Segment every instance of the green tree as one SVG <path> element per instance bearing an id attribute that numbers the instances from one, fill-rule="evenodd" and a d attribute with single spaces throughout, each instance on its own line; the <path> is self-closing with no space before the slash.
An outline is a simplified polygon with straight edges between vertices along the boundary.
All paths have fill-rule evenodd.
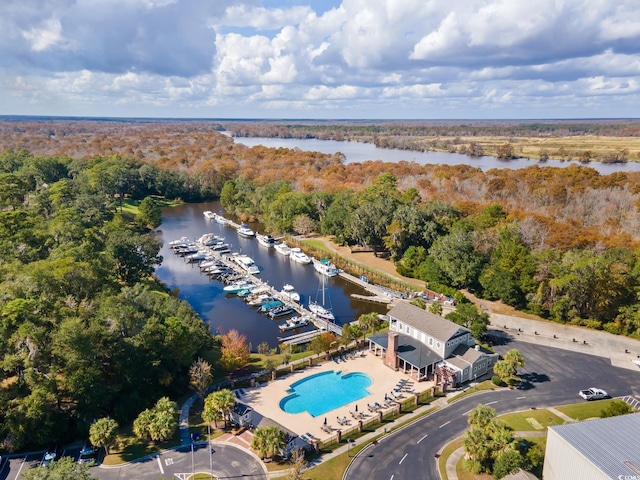
<path id="1" fill-rule="evenodd" d="M 140 281 L 141 279 L 152 275 L 156 266 L 161 263 L 162 257 L 158 255 L 160 248 L 159 244 L 150 236 L 134 234 L 128 231 L 120 230 L 109 235 L 107 242 L 107 253 L 113 265 L 113 271 L 118 279 L 130 285 Z"/>
<path id="2" fill-rule="evenodd" d="M 156 228 L 161 224 L 161 209 L 157 202 L 152 197 L 146 197 L 139 203 L 136 220 L 139 224 L 145 227 Z"/>
<path id="3" fill-rule="evenodd" d="M 430 256 L 434 259 L 439 268 L 450 278 L 452 286 L 459 288 L 465 288 L 471 286 L 476 282 L 482 267 L 484 259 L 475 249 L 473 243 L 472 235 L 468 232 L 458 228 L 457 230 L 435 241 L 429 252 Z"/>
<path id="4" fill-rule="evenodd" d="M 511 448 L 505 450 L 499 454 L 495 460 L 493 467 L 493 475 L 495 479 L 500 479 L 512 473 L 514 473 L 522 467 L 526 462 L 521 453 L 515 449 Z"/>
<path id="5" fill-rule="evenodd" d="M 205 420 L 209 421 L 217 418 L 213 411 L 216 410 L 221 413 L 225 423 L 225 427 L 227 426 L 230 420 L 232 411 L 235 405 L 235 397 L 231 390 L 227 389 L 222 389 L 208 395 L 205 400 L 205 404 L 204 411 L 206 412 L 206 416 Z"/>
<path id="6" fill-rule="evenodd" d="M 511 377 L 512 369 L 508 362 L 504 360 L 499 360 L 494 364 L 493 369 L 494 373 L 501 379 L 505 379 Z"/>
<path id="7" fill-rule="evenodd" d="M 251 446 L 258 454 L 261 458 L 271 458 L 282 450 L 286 446 L 285 433 L 276 426 L 257 428 L 254 433 L 254 437 L 252 441 Z"/>
<path id="8" fill-rule="evenodd" d="M 443 307 L 441 303 L 439 302 L 434 302 L 436 301 L 429 303 L 429 312 L 434 314 L 437 315 L 442 316 L 443 311 Z"/>
<path id="9" fill-rule="evenodd" d="M 484 470 L 484 466 L 490 457 L 489 438 L 482 428 L 477 427 L 473 427 L 466 431 L 463 440 L 463 446 L 468 457 L 467 465 L 470 471 L 474 473 L 480 473 Z"/>
<path id="10" fill-rule="evenodd" d="M 469 414 L 468 423 L 471 427 L 476 427 L 486 432 L 491 422 L 495 419 L 496 415 L 496 411 L 492 408 L 486 405 L 478 404 Z"/>
<path id="11" fill-rule="evenodd" d="M 350 323 L 343 325 L 343 332 L 342 339 L 344 344 L 348 345 L 352 342 L 357 341 L 363 334 L 362 328 L 359 324 L 353 323 Z"/>
<path id="12" fill-rule="evenodd" d="M 511 376 L 517 375 L 517 368 L 524 367 L 525 363 L 525 358 L 518 349 L 511 349 L 504 355 L 504 360 L 509 366 L 511 370 Z"/>
<path id="13" fill-rule="evenodd" d="M 203 420 L 209 424 L 214 423 L 215 428 L 219 428 L 217 422 L 224 418 L 223 412 L 218 408 L 216 404 L 213 400 L 212 393 L 205 398 L 203 410 L 202 415 Z"/>
<path id="14" fill-rule="evenodd" d="M 470 303 L 461 303 L 456 306 L 456 310 L 448 314 L 444 317 L 458 324 L 470 329 L 472 334 L 475 338 L 480 339 L 485 335 L 489 322 L 489 315 L 485 312 L 480 312 L 476 306 Z"/>
<path id="15" fill-rule="evenodd" d="M 606 408 L 601 411 L 601 418 L 611 417 L 633 413 L 633 410 L 631 406 L 625 402 L 621 400 L 612 400 Z"/>
<path id="16" fill-rule="evenodd" d="M 375 334 L 376 330 L 381 327 L 381 320 L 376 312 L 372 312 L 365 314 L 361 315 L 358 320 L 358 324 L 362 327 L 363 335 L 363 342 L 365 337 L 369 330 Z"/>
<path id="17" fill-rule="evenodd" d="M 33 468 L 24 470 L 20 476 L 25 480 L 93 480 L 97 478 L 90 474 L 88 464 L 79 464 L 71 457 L 65 456 L 51 463 L 48 468 Z"/>
<path id="18" fill-rule="evenodd" d="M 153 408 L 144 410 L 134 421 L 133 427 L 134 433 L 138 438 L 156 441 L 164 441 L 170 438 L 175 434 L 178 424 L 178 407 L 176 403 L 172 401 L 167 397 L 162 397 Z"/>
<path id="19" fill-rule="evenodd" d="M 93 445 L 104 447 L 107 455 L 109 454 L 109 446 L 115 441 L 119 426 L 115 420 L 107 417 L 103 417 L 92 423 L 89 429 L 89 439 Z"/>

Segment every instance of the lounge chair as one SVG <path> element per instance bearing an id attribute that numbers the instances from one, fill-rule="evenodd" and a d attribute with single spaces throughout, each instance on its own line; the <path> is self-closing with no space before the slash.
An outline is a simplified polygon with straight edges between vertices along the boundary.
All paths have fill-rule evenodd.
<path id="1" fill-rule="evenodd" d="M 317 437 L 316 437 L 310 433 L 308 432 L 307 431 L 306 435 L 309 439 L 313 440 L 317 440 Z"/>

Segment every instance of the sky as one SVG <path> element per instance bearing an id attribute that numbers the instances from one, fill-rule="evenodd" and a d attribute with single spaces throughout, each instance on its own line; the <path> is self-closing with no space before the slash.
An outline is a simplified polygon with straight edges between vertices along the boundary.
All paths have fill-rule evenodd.
<path id="1" fill-rule="evenodd" d="M 0 115 L 26 115 L 203 118 L 430 119 L 631 118 L 640 116 L 640 2 L 636 0 L 111 0 L 0 0 Z"/>

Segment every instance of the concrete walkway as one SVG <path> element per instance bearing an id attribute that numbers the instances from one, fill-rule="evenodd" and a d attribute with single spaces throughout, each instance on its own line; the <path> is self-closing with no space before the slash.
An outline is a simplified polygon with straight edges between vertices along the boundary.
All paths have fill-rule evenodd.
<path id="1" fill-rule="evenodd" d="M 458 462 L 465 456 L 465 452 L 464 447 L 460 447 L 451 454 L 447 460 L 446 465 L 446 473 L 449 480 L 458 480 L 456 469 Z"/>

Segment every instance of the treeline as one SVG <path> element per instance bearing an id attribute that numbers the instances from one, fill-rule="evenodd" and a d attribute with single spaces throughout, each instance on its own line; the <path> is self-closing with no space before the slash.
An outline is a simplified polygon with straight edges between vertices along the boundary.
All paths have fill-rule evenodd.
<path id="1" fill-rule="evenodd" d="M 470 121 L 458 120 L 454 121 L 422 120 L 407 121 L 397 120 L 391 121 L 378 120 L 374 121 L 311 121 L 294 123 L 286 121 L 226 121 L 220 123 L 232 132 L 236 137 L 313 138 L 342 141 L 384 135 L 414 137 L 478 137 L 482 136 L 501 137 L 557 137 L 583 135 L 635 137 L 640 136 L 640 121 L 634 120 L 554 121 L 498 121 L 486 120 Z"/>
<path id="2" fill-rule="evenodd" d="M 293 190 L 285 179 L 262 185 L 242 177 L 227 182 L 222 190 L 221 201 L 226 210 L 236 215 L 259 217 L 271 232 L 308 234 L 314 231 L 334 237 L 343 244 L 372 246 L 377 252 L 389 254 L 397 264 L 399 273 L 424 280 L 429 287 L 436 290 L 444 288 L 469 289 L 482 298 L 502 301 L 509 305 L 561 322 L 580 324 L 620 334 L 640 336 L 640 304 L 637 294 L 640 287 L 640 259 L 637 248 L 612 242 L 608 246 L 600 240 L 574 245 L 565 241 L 565 248 L 548 248 L 549 234 L 544 221 L 532 216 L 524 217 L 497 204 L 486 206 L 467 203 L 454 204 L 432 199 L 424 200 L 416 188 L 399 189 L 398 178 L 389 173 L 382 173 L 366 188 L 308 192 Z"/>
<path id="3" fill-rule="evenodd" d="M 85 162 L 64 157 L 36 157 L 23 150 L 3 152 L 0 160 L 0 443 L 8 451 L 86 437 L 90 422 L 107 415 L 125 425 L 161 397 L 182 395 L 188 388 L 190 364 L 214 343 L 207 327 L 186 303 L 165 292 L 151 280 L 155 268 L 161 260 L 158 244 L 146 229 L 159 223 L 159 209 L 149 195 L 201 198 L 193 179 L 177 172 L 166 172 L 136 160 L 100 156 Z M 122 196 L 143 200 L 136 222 L 125 220 L 119 209 Z"/>

